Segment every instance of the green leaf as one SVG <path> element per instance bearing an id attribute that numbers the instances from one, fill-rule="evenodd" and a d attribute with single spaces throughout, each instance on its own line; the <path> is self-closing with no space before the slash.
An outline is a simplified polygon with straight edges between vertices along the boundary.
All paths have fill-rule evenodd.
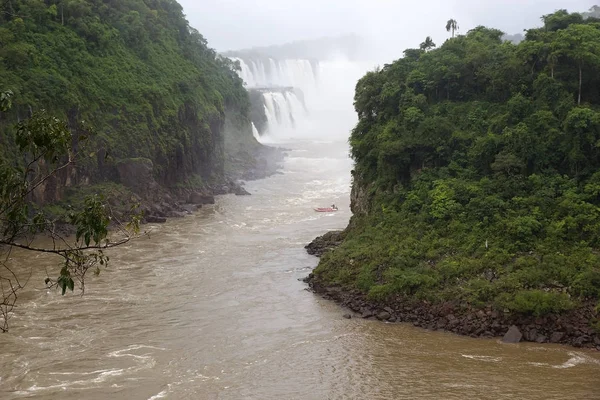
<path id="1" fill-rule="evenodd" d="M 62 295 L 64 296 L 66 292 L 67 286 L 66 276 L 62 276 L 60 277 L 59 278 L 57 282 L 59 288 L 60 287 L 62 291 Z"/>

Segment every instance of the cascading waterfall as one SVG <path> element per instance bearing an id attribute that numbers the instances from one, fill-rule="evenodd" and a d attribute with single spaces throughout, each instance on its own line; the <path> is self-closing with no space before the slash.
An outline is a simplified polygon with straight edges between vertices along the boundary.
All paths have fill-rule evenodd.
<path id="1" fill-rule="evenodd" d="M 248 88 L 291 87 L 299 88 L 305 91 L 309 91 L 317 86 L 316 71 L 312 63 L 308 60 L 295 59 L 291 60 L 276 60 L 271 58 L 265 59 L 249 59 L 245 60 L 238 57 L 231 57 L 232 60 L 239 61 L 241 69 L 239 74 L 246 84 Z"/>
<path id="2" fill-rule="evenodd" d="M 281 133 L 288 133 L 296 129 L 306 115 L 306 112 L 302 103 L 294 92 L 286 90 L 278 92 L 274 91 L 268 91 L 263 93 L 265 114 L 267 119 L 267 124 L 268 134 L 272 136 Z"/>
<path id="3" fill-rule="evenodd" d="M 267 135 L 274 140 L 281 138 L 299 135 L 303 137 L 322 137 L 323 131 L 334 132 L 347 136 L 356 120 L 352 102 L 356 81 L 374 65 L 363 65 L 343 59 L 334 59 L 316 62 L 305 59 L 289 59 L 281 60 L 265 57 L 241 57 L 231 59 L 239 61 L 241 69 L 238 73 L 245 83 L 248 89 L 260 92 L 263 103 L 258 109 L 264 108 L 264 119 L 254 127 L 261 127 L 258 133 L 262 136 Z"/>

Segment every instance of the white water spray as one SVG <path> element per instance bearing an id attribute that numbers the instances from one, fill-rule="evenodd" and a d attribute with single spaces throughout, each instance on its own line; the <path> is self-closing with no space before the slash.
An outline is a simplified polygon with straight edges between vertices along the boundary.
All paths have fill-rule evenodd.
<path id="1" fill-rule="evenodd" d="M 241 70 L 239 74 L 249 89 L 259 88 L 263 94 L 265 113 L 267 120 L 267 132 L 260 132 L 272 141 L 288 140 L 293 138 L 314 139 L 346 139 L 356 120 L 353 104 L 354 89 L 358 79 L 374 66 L 367 64 L 361 64 L 348 61 L 342 58 L 334 60 L 315 62 L 299 59 L 276 60 L 272 58 L 257 58 L 249 59 L 233 58 L 240 63 Z M 302 98 L 293 90 L 298 88 L 302 93 Z"/>

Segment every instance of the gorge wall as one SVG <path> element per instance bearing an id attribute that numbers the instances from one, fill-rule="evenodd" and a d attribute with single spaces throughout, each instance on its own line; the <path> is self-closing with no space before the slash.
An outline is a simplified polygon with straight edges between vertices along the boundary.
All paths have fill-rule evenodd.
<path id="1" fill-rule="evenodd" d="M 73 133 L 73 147 L 82 150 L 82 158 L 74 169 L 61 175 L 36 197 L 41 203 L 61 200 L 64 186 L 91 185 L 114 182 L 130 186 L 137 180 L 126 172 L 150 169 L 150 176 L 162 189 L 169 190 L 189 186 L 208 188 L 232 179 L 237 172 L 228 165 L 243 148 L 249 158 L 254 151 L 264 154 L 252 133 L 249 96 L 231 61 L 212 50 L 202 35 L 188 24 L 179 3 L 166 0 L 153 1 L 129 0 L 116 4 L 86 0 L 76 2 L 34 2 L 15 0 L 1 5 L 11 11 L 0 14 L 0 89 L 14 92 L 12 110 L 0 114 L 0 158 L 5 162 L 18 163 L 23 160 L 14 150 L 13 124 L 43 109 L 68 123 Z M 147 190 L 138 185 L 130 187 L 143 196 Z M 85 135 L 88 141 L 79 141 Z"/>

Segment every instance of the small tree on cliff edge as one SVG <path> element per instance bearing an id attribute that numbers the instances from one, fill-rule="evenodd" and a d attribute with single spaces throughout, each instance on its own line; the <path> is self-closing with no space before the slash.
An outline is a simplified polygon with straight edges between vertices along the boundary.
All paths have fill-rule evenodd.
<path id="1" fill-rule="evenodd" d="M 83 209 L 70 212 L 66 221 L 76 229 L 75 239 L 71 240 L 57 232 L 56 223 L 41 211 L 36 209 L 29 200 L 34 192 L 62 171 L 75 165 L 81 154 L 72 148 L 72 133 L 64 122 L 41 111 L 16 126 L 16 145 L 24 155 L 26 161 L 21 165 L 11 165 L 4 160 L 0 160 L 0 331 L 6 332 L 20 291 L 25 287 L 27 279 L 22 279 L 9 262 L 11 251 L 16 248 L 33 252 L 53 254 L 61 259 L 60 269 L 54 277 L 47 276 L 44 283 L 49 287 L 59 288 L 63 295 L 69 290 L 73 291 L 77 282 L 83 293 L 85 286 L 85 277 L 89 269 L 99 274 L 100 268 L 108 264 L 109 258 L 104 251 L 128 242 L 139 233 L 139 215 L 134 215 L 126 225 L 113 216 L 109 205 L 104 203 L 99 195 L 86 198 Z M 0 114 L 11 108 L 12 91 L 0 92 Z M 48 236 L 54 245 L 48 247 L 37 247 L 33 242 L 34 237 L 40 235 Z M 109 236 L 109 223 L 115 227 L 114 239 Z"/>
<path id="2" fill-rule="evenodd" d="M 446 29 L 447 31 L 452 33 L 452 38 L 456 37 L 455 36 L 455 30 L 456 32 L 459 28 L 458 23 L 455 19 L 451 19 L 447 21 Z"/>
<path id="3" fill-rule="evenodd" d="M 436 47 L 436 44 L 435 44 L 430 36 L 427 36 L 425 40 L 425 41 L 420 44 L 420 49 L 425 51 L 429 51 L 431 49 Z"/>

